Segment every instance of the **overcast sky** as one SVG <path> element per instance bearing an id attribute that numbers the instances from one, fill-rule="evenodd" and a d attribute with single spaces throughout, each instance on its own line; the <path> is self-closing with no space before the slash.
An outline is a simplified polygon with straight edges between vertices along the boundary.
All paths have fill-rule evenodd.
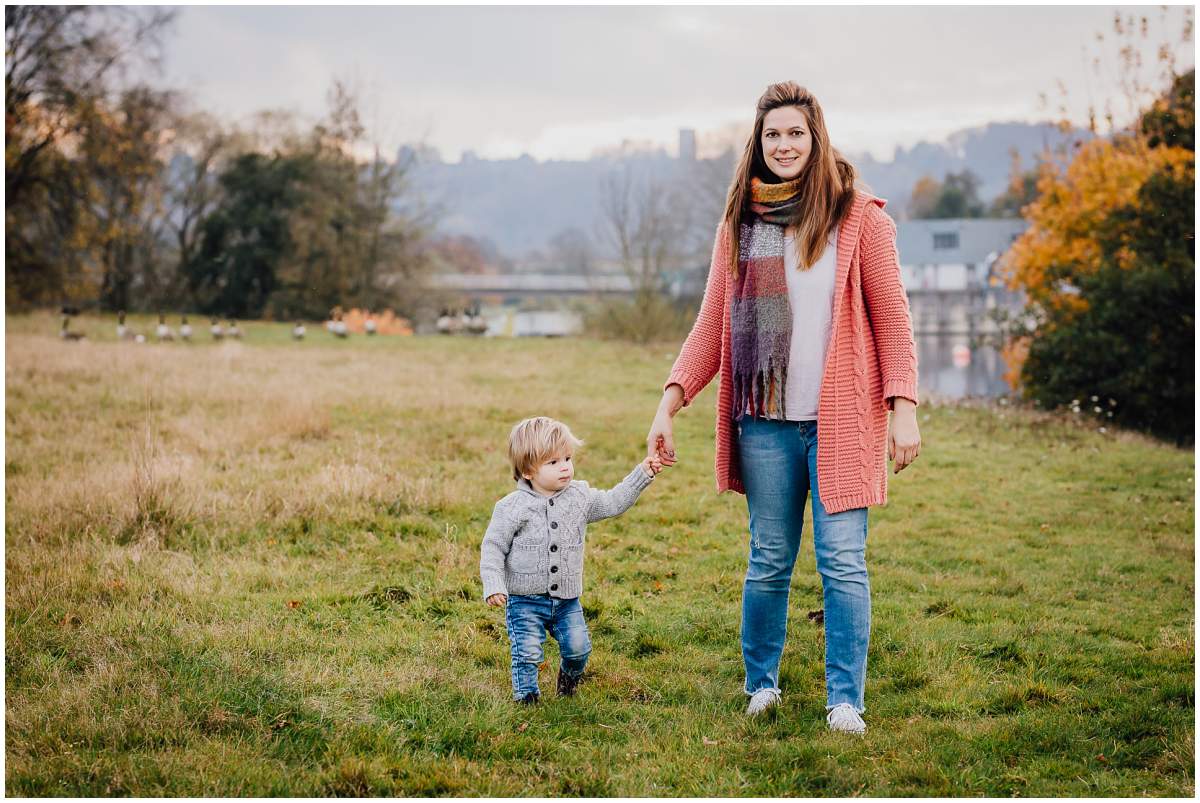
<path id="1" fill-rule="evenodd" d="M 164 83 L 190 90 L 197 106 L 234 120 L 266 108 L 290 109 L 312 120 L 324 111 L 326 91 L 336 76 L 358 88 L 368 129 L 390 153 L 403 142 L 426 141 L 451 162 L 467 149 L 482 157 L 587 158 L 594 150 L 629 139 L 659 141 L 674 154 L 680 127 L 711 131 L 750 124 L 756 98 L 773 81 L 792 79 L 812 89 L 823 106 L 834 143 L 849 154 L 867 151 L 886 160 L 897 146 L 939 139 L 956 130 L 992 121 L 1045 120 L 1055 111 L 1038 107 L 1040 91 L 1055 99 L 1058 78 L 1068 86 L 1074 119 L 1083 122 L 1087 104 L 1113 94 L 1114 60 L 1107 59 L 1107 78 L 1090 72 L 1091 55 L 1112 52 L 1113 6 L 799 8 L 790 6 L 556 7 L 180 7 L 173 31 L 166 36 Z M 1180 56 L 1191 67 L 1195 46 L 1179 43 L 1184 6 L 1171 7 L 1164 27 L 1156 5 L 1122 9 L 1150 19 L 1150 37 L 1142 45 L 1148 78 L 1155 51 L 1168 30 Z M 1108 39 L 1097 49 L 1098 31 Z"/>

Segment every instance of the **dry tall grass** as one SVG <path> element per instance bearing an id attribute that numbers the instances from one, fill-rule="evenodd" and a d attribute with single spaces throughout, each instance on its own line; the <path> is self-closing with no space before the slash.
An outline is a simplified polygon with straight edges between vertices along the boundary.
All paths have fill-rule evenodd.
<path id="1" fill-rule="evenodd" d="M 350 359 L 314 348 L 255 349 L 235 342 L 202 348 L 96 343 L 67 344 L 52 339 L 17 335 L 8 337 L 6 371 L 9 406 L 7 463 L 9 534 L 40 541 L 106 533 L 122 540 L 167 539 L 181 528 L 201 526 L 213 533 L 270 525 L 307 513 L 401 501 L 415 508 L 436 506 L 445 493 L 425 476 L 401 476 L 395 467 L 418 462 L 430 445 L 424 437 L 405 437 L 414 408 L 435 409 L 451 399 L 447 387 L 462 384 L 467 366 L 407 364 L 402 372 L 389 370 L 389 358 Z M 356 419 L 338 426 L 335 417 L 352 408 L 372 420 L 367 428 Z"/>

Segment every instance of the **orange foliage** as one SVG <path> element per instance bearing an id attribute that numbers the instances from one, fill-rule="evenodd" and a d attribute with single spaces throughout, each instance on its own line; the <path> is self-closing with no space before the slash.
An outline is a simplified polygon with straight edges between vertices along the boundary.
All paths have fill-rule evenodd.
<path id="1" fill-rule="evenodd" d="M 1000 356 L 1006 367 L 1002 377 L 1010 389 L 1016 390 L 1020 385 L 1021 370 L 1029 352 L 1030 338 L 1026 337 L 1018 337 L 1007 340 L 1000 348 Z"/>
<path id="2" fill-rule="evenodd" d="M 909 215 L 915 218 L 924 218 L 936 206 L 942 187 L 940 182 L 927 174 L 919 179 L 912 190 L 908 208 Z"/>
<path id="3" fill-rule="evenodd" d="M 1047 159 L 1041 166 L 1038 182 L 1038 198 L 1022 210 L 1031 225 L 1006 254 L 999 267 L 1011 289 L 1023 289 L 1032 299 L 1047 305 L 1082 304 L 1078 297 L 1062 291 L 1058 282 L 1094 272 L 1098 268 L 1101 256 L 1097 234 L 1111 213 L 1119 208 L 1136 204 L 1138 192 L 1149 177 L 1159 171 L 1194 171 L 1194 153 L 1179 147 L 1148 148 L 1143 138 L 1122 138 L 1115 143 L 1097 139 L 1082 145 L 1065 171 Z"/>
<path id="4" fill-rule="evenodd" d="M 381 314 L 371 314 L 367 311 L 352 308 L 349 312 L 345 313 L 342 319 L 346 326 L 348 331 L 361 334 L 365 332 L 365 323 L 369 316 L 375 320 L 377 327 L 377 334 L 384 335 L 398 335 L 407 336 L 413 334 L 410 323 L 407 319 L 396 317 L 390 308 Z"/>

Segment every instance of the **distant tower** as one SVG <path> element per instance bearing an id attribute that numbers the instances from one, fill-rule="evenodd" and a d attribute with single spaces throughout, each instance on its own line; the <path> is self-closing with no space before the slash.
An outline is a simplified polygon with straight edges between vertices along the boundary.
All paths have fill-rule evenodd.
<path id="1" fill-rule="evenodd" d="M 680 129 L 679 134 L 679 159 L 684 162 L 694 162 L 696 158 L 696 137 L 694 129 Z"/>

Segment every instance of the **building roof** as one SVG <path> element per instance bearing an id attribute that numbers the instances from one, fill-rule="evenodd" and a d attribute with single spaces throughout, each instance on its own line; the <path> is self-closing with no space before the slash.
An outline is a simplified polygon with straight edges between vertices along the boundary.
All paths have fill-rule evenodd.
<path id="1" fill-rule="evenodd" d="M 939 264 L 988 264 L 991 253 L 998 256 L 1008 250 L 1012 243 L 1028 226 L 1028 222 L 1020 218 L 1008 219 L 955 219 L 912 220 L 897 222 L 897 243 L 901 265 Z M 934 234 L 957 234 L 958 247 L 934 249 Z"/>

